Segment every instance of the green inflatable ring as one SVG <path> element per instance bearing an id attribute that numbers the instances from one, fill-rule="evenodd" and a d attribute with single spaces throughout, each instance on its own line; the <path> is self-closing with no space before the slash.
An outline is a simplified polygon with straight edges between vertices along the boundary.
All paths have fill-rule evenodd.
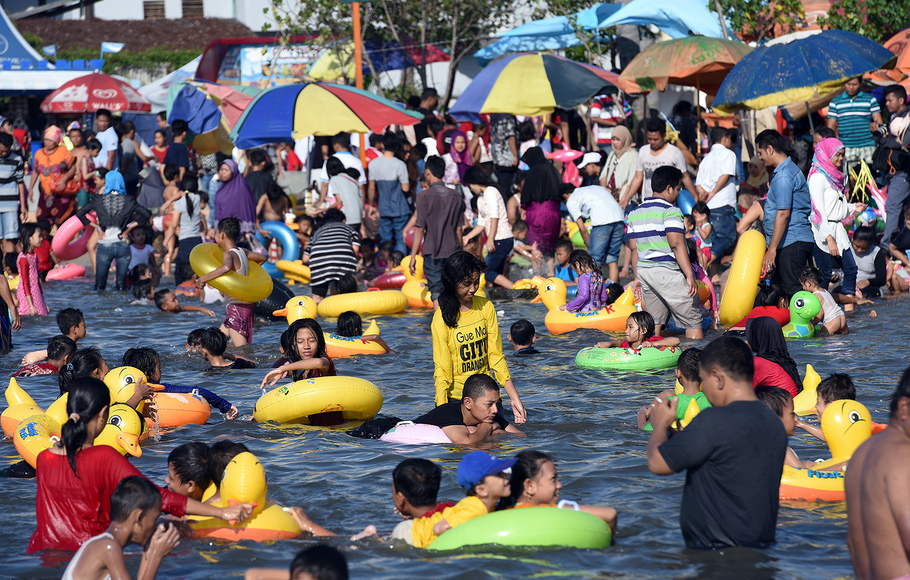
<path id="1" fill-rule="evenodd" d="M 505 510 L 484 515 L 451 529 L 440 536 L 428 547 L 432 550 L 453 550 L 470 545 L 496 544 L 506 546 L 561 546 L 585 549 L 600 549 L 608 547 L 611 541 L 611 531 L 606 522 L 595 516 L 584 512 L 553 507 L 531 507 Z"/>
<path id="2" fill-rule="evenodd" d="M 607 348 L 587 347 L 577 353 L 575 362 L 578 367 L 599 370 L 648 370 L 670 368 L 675 367 L 682 350 L 679 346 L 674 347 L 653 347 L 640 349 L 622 348 L 617 347 Z"/>
<path id="3" fill-rule="evenodd" d="M 528 267 L 532 265 L 530 260 L 523 256 L 516 253 L 511 256 L 509 260 L 512 263 L 519 266 Z"/>
<path id="4" fill-rule="evenodd" d="M 576 248 L 587 248 L 587 246 L 584 242 L 584 239 L 580 231 L 576 231 L 571 237 L 571 241 Z"/>

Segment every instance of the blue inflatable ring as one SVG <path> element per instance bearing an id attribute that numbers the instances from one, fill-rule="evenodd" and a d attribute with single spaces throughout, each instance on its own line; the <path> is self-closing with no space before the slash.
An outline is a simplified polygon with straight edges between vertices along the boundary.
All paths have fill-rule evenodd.
<path id="1" fill-rule="evenodd" d="M 301 250 L 299 242 L 293 230 L 284 223 L 277 221 L 260 222 L 261 229 L 269 233 L 281 243 L 283 250 L 282 260 L 293 261 L 300 259 L 300 254 Z M 285 277 L 273 263 L 266 262 L 262 266 L 271 277 L 281 279 Z M 269 243 L 261 233 L 257 232 L 256 237 L 264 246 L 268 247 Z"/>

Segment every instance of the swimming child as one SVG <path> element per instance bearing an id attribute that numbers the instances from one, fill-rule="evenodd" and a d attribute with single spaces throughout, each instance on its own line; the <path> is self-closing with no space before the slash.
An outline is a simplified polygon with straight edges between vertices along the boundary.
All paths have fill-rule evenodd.
<path id="1" fill-rule="evenodd" d="M 510 477 L 510 495 L 499 502 L 499 509 L 509 508 L 542 507 L 563 507 L 564 503 L 558 498 L 562 486 L 558 479 L 555 463 L 551 455 L 535 450 L 524 450 L 516 456 L 517 461 L 512 467 Z M 614 508 L 603 506 L 579 505 L 574 502 L 565 502 L 577 510 L 594 515 L 606 521 L 615 534 L 617 522 L 617 512 Z"/>
<path id="2" fill-rule="evenodd" d="M 155 290 L 151 279 L 143 279 L 142 280 L 138 280 L 134 283 L 132 291 L 135 300 L 131 302 L 131 305 L 148 305 L 154 302 Z"/>
<path id="3" fill-rule="evenodd" d="M 226 360 L 225 353 L 227 346 L 227 338 L 219 328 L 209 327 L 202 335 L 199 339 L 198 347 L 198 351 L 206 361 L 210 364 L 213 369 L 239 370 L 246 369 L 258 367 L 254 361 L 238 356 L 234 356 L 233 363 Z"/>
<path id="4" fill-rule="evenodd" d="M 68 307 L 59 311 L 56 316 L 57 325 L 60 330 L 61 334 L 69 338 L 77 343 L 86 336 L 86 328 L 84 318 L 80 310 Z M 25 355 L 21 362 L 23 366 L 42 361 L 47 359 L 48 354 L 47 350 L 40 350 L 31 352 Z"/>
<path id="5" fill-rule="evenodd" d="M 206 402 L 224 414 L 226 419 L 235 419 L 238 414 L 237 408 L 228 401 L 220 397 L 216 394 L 206 389 L 194 386 L 190 387 L 171 384 L 161 382 L 161 367 L 159 354 L 154 349 L 145 347 L 127 349 L 122 360 L 122 365 L 135 368 L 144 373 L 149 383 L 160 385 L 165 388 L 160 392 L 175 393 L 190 393 L 195 392 L 206 400 Z"/>
<path id="6" fill-rule="evenodd" d="M 204 493 L 212 483 L 211 465 L 212 461 L 210 449 L 204 442 L 191 442 L 180 445 L 172 450 L 168 456 L 168 473 L 165 481 L 168 489 L 181 495 L 201 501 Z"/>
<path id="7" fill-rule="evenodd" d="M 571 312 L 585 312 L 598 310 L 606 303 L 608 296 L 606 286 L 613 281 L 605 282 L 599 269 L 590 255 L 587 251 L 578 249 L 572 252 L 569 258 L 569 263 L 579 275 L 577 280 L 578 290 L 576 297 L 568 304 L 559 306 L 559 309 Z"/>
<path id="8" fill-rule="evenodd" d="M 152 245 L 146 243 L 148 232 L 147 228 L 143 227 L 137 227 L 130 231 L 129 237 L 131 241 L 130 249 L 131 255 L 129 266 L 130 271 L 134 273 L 139 265 L 145 265 L 149 270 L 149 278 L 152 279 L 151 268 L 154 264 L 150 259 L 160 257 Z M 135 283 L 139 278 L 133 278 L 131 282 Z"/>
<path id="9" fill-rule="evenodd" d="M 347 563 L 344 554 L 334 547 L 322 544 L 318 544 L 300 551 L 291 563 L 290 569 L 264 568 L 253 568 L 247 569 L 244 576 L 245 580 L 348 580 L 349 576 Z"/>
<path id="10" fill-rule="evenodd" d="M 26 365 L 21 368 L 11 376 L 18 377 L 26 377 L 53 374 L 57 374 L 61 368 L 65 367 L 77 349 L 76 343 L 71 339 L 63 335 L 57 335 L 48 340 L 47 357 L 47 361 L 34 363 Z"/>
<path id="11" fill-rule="evenodd" d="M 58 373 L 58 383 L 61 396 L 69 390 L 70 383 L 77 378 L 90 377 L 102 380 L 110 370 L 97 347 L 89 347 L 76 351 L 70 359 L 69 363 L 60 369 Z M 152 391 L 152 386 L 144 387 L 150 395 Z"/>
<path id="12" fill-rule="evenodd" d="M 690 348 L 683 351 L 679 357 L 675 371 L 676 378 L 683 390 L 678 396 L 675 389 L 669 389 L 660 393 L 650 405 L 641 408 L 637 417 L 638 426 L 645 432 L 649 432 L 653 430 L 649 422 L 651 411 L 655 406 L 673 397 L 678 397 L 677 418 L 673 426 L 677 431 L 684 428 L 683 421 L 690 403 L 694 399 L 700 411 L 711 406 L 706 396 L 701 390 L 701 382 L 699 372 L 699 359 L 700 349 Z"/>
<path id="13" fill-rule="evenodd" d="M 817 317 L 813 319 L 813 323 L 821 323 L 819 329 L 822 334 L 848 334 L 849 330 L 844 312 L 827 289 L 821 287 L 822 281 L 822 275 L 819 269 L 808 265 L 802 272 L 799 279 L 803 289 L 816 295 L 821 303 L 821 311 Z"/>
<path id="14" fill-rule="evenodd" d="M 525 242 L 529 233 L 529 226 L 523 219 L 516 219 L 512 226 L 512 232 L 514 241 L 513 252 L 522 256 L 531 261 L 532 266 L 535 270 L 541 267 L 543 263 L 543 254 L 538 248 L 536 242 L 530 245 Z"/>
<path id="15" fill-rule="evenodd" d="M 577 281 L 578 275 L 569 263 L 569 258 L 574 249 L 573 243 L 569 240 L 563 238 L 558 241 L 555 248 L 555 263 L 553 275 L 563 281 L 567 287 L 577 285 Z"/>
<path id="16" fill-rule="evenodd" d="M 414 521 L 412 530 L 413 546 L 424 548 L 429 546 L 438 536 L 457 526 L 495 510 L 497 502 L 502 498 L 509 497 L 511 493 L 509 480 L 510 470 L 518 458 L 501 459 L 481 451 L 475 451 L 462 458 L 457 471 L 457 480 L 459 485 L 466 490 L 467 496 L 452 507 Z"/>
<path id="17" fill-rule="evenodd" d="M 45 303 L 38 272 L 35 250 L 41 242 L 41 232 L 35 223 L 22 223 L 19 229 L 20 238 L 23 250 L 17 257 L 17 266 L 20 277 L 20 281 L 16 291 L 17 297 L 19 302 L 18 311 L 21 316 L 30 315 L 39 315 L 44 316 L 48 314 L 48 309 Z"/>
<path id="18" fill-rule="evenodd" d="M 594 347 L 601 348 L 625 348 L 638 349 L 647 347 L 676 346 L 680 344 L 679 338 L 655 336 L 655 321 L 649 312 L 635 312 L 627 318 L 625 333 L 625 340 L 615 340 L 598 342 Z"/>
<path id="19" fill-rule="evenodd" d="M 268 385 L 273 385 L 281 379 L 291 374 L 294 381 L 323 376 L 336 376 L 335 366 L 332 360 L 327 356 L 323 332 L 318 322 L 310 318 L 304 318 L 296 321 L 289 326 L 290 348 L 286 353 L 289 362 L 269 371 L 260 384 L 263 389 Z"/>
<path id="20" fill-rule="evenodd" d="M 145 546 L 140 567 L 140 578 L 154 578 L 162 559 L 179 544 L 178 528 L 164 523 L 155 525 L 161 512 L 162 504 L 161 492 L 147 479 L 136 474 L 126 477 L 119 482 L 110 497 L 110 524 L 106 531 L 85 541 L 75 554 L 63 573 L 62 580 L 96 578 L 131 578 L 124 559 L 123 548 L 132 543 Z"/>
<path id="21" fill-rule="evenodd" d="M 787 299 L 782 287 L 776 284 L 771 284 L 770 280 L 764 279 L 759 281 L 758 289 L 755 301 L 755 306 L 746 317 L 727 330 L 744 330 L 748 320 L 765 316 L 775 319 L 782 327 L 790 322 L 790 316 Z"/>
<path id="22" fill-rule="evenodd" d="M 521 319 L 512 324 L 508 337 L 508 341 L 513 344 L 514 356 L 524 356 L 537 354 L 541 353 L 534 346 L 536 339 L 536 330 L 532 323 L 525 319 Z"/>
<path id="23" fill-rule="evenodd" d="M 154 297 L 155 304 L 161 311 L 170 313 L 191 312 L 201 312 L 212 317 L 216 316 L 215 312 L 207 308 L 194 305 L 181 305 L 173 291 L 167 288 L 155 290 Z"/>
<path id="24" fill-rule="evenodd" d="M 392 350 L 379 335 L 363 335 L 362 322 L 360 315 L 352 311 L 345 311 L 339 315 L 337 322 L 337 327 L 334 334 L 340 337 L 359 338 L 365 342 L 373 342 L 383 347 L 387 353 L 392 352 Z"/>
<path id="25" fill-rule="evenodd" d="M 793 400 L 788 392 L 778 387 L 768 386 L 760 386 L 755 389 L 755 393 L 758 399 L 764 403 L 780 417 L 788 436 L 793 436 L 798 416 L 794 412 Z M 783 465 L 798 468 L 811 468 L 815 466 L 816 461 L 802 461 L 788 445 Z"/>
<path id="26" fill-rule="evenodd" d="M 436 504 L 441 480 L 441 469 L 433 462 L 426 459 L 410 458 L 398 463 L 392 474 L 392 492 L 395 511 L 406 520 L 397 524 L 391 535 L 392 540 L 401 540 L 413 546 L 413 524 L 417 519 L 431 515 L 437 511 L 456 505 L 451 502 Z"/>
<path id="27" fill-rule="evenodd" d="M 224 472 L 227 466 L 235 456 L 241 453 L 250 451 L 247 446 L 241 443 L 229 440 L 221 440 L 212 444 L 209 449 L 210 465 L 210 470 L 212 478 L 212 483 L 215 487 L 215 492 L 213 496 L 207 499 L 205 503 L 214 503 L 220 501 L 220 485 L 223 478 Z"/>
<path id="28" fill-rule="evenodd" d="M 817 394 L 816 413 L 820 419 L 828 405 L 838 400 L 856 400 L 856 389 L 850 374 L 840 373 L 833 373 L 821 381 L 816 390 Z M 820 427 L 804 421 L 799 417 L 795 425 L 824 442 L 827 441 Z"/>
<path id="29" fill-rule="evenodd" d="M 223 261 L 222 266 L 198 278 L 195 283 L 196 287 L 201 289 L 205 283 L 231 271 L 236 271 L 242 276 L 249 276 L 249 259 L 261 264 L 265 262 L 265 256 L 244 250 L 237 247 L 237 243 L 241 236 L 240 221 L 236 218 L 230 217 L 221 220 L 218 225 L 214 240 L 223 251 Z M 226 302 L 226 317 L 221 327 L 221 331 L 230 338 L 234 346 L 240 346 L 252 343 L 253 333 L 254 311 L 252 303 L 229 297 Z"/>

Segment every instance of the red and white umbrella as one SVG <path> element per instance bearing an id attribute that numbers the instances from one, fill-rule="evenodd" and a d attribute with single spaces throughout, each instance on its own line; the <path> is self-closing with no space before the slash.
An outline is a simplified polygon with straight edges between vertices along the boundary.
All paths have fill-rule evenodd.
<path id="1" fill-rule="evenodd" d="M 71 80 L 65 83 L 47 97 L 40 106 L 43 113 L 76 113 L 95 112 L 102 108 L 112 111 L 126 111 L 151 112 L 151 103 L 128 84 L 107 75 L 99 73 L 94 73 Z"/>

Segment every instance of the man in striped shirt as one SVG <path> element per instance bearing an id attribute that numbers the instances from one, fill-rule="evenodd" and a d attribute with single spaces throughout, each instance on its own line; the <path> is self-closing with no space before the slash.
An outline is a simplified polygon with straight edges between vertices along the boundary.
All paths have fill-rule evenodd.
<path id="1" fill-rule="evenodd" d="M 831 100 L 826 125 L 836 131 L 838 137 L 845 146 L 845 167 L 849 168 L 864 160 L 870 165 L 875 147 L 875 142 L 871 133 L 883 122 L 880 107 L 876 99 L 869 94 L 860 91 L 861 78 L 857 77 L 848 81 L 845 86 L 845 92 Z"/>
<path id="2" fill-rule="evenodd" d="M 22 157 L 13 151 L 14 138 L 11 134 L 3 132 L 0 135 L 0 236 L 2 240 L 0 248 L 4 254 L 13 252 L 15 243 L 19 236 L 18 228 L 20 217 L 23 222 L 27 219 L 26 190 L 24 184 L 24 162 Z"/>
<path id="3" fill-rule="evenodd" d="M 641 295 L 644 310 L 651 314 L 655 322 L 655 334 L 659 334 L 672 314 L 677 325 L 686 329 L 686 338 L 703 339 L 702 319 L 693 269 L 688 256 L 682 212 L 675 204 L 680 191 L 683 173 L 674 166 L 664 166 L 656 168 L 651 179 L 652 197 L 648 198 L 628 215 L 628 231 L 632 253 L 635 293 Z"/>

